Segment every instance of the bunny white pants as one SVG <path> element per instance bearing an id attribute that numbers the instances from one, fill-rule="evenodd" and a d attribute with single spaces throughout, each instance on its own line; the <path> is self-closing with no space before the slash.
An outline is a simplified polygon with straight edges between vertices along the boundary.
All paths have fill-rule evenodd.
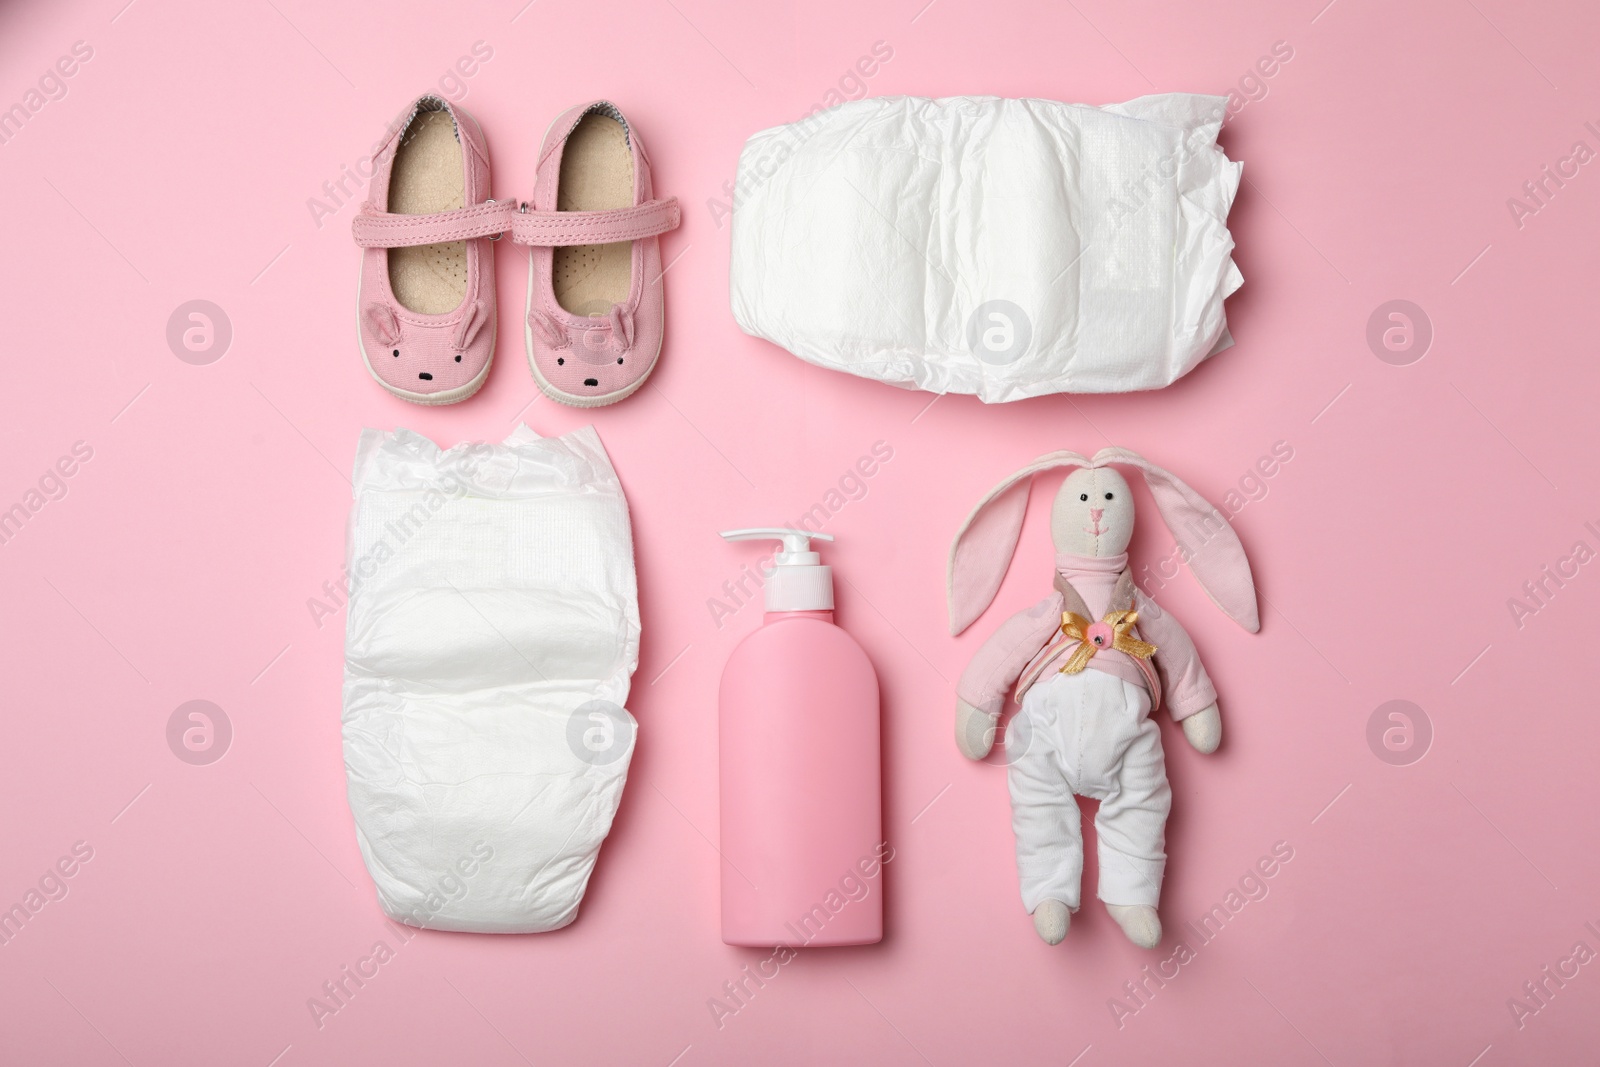
<path id="1" fill-rule="evenodd" d="M 1078 910 L 1083 859 L 1081 816 L 1074 794 L 1101 800 L 1095 822 L 1099 844 L 1099 898 L 1109 904 L 1157 906 L 1165 864 L 1164 829 L 1171 801 L 1158 725 L 1149 718 L 1150 697 L 1143 688 L 1101 671 L 1087 669 L 1077 674 L 1049 673 L 1030 688 L 1006 733 L 1006 754 L 1022 899 L 1029 914 L 1045 899 L 1056 899 Z"/>

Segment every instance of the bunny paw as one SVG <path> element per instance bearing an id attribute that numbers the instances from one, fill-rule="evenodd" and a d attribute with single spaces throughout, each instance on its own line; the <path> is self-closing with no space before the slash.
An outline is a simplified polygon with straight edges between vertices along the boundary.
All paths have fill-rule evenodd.
<path id="1" fill-rule="evenodd" d="M 1212 753 L 1219 747 L 1221 739 L 1222 726 L 1217 704 L 1214 702 L 1206 708 L 1182 720 L 1181 725 L 1185 736 L 1196 750 L 1204 754 Z"/>
<path id="2" fill-rule="evenodd" d="M 969 759 L 982 760 L 989 754 L 995 744 L 997 729 L 997 716 L 988 714 L 962 700 L 958 700 L 955 722 L 955 733 L 958 749 Z"/>

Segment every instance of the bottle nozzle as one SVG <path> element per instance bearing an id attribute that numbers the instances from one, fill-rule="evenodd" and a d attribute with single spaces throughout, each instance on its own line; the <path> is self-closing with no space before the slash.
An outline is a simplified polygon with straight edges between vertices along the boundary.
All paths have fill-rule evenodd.
<path id="1" fill-rule="evenodd" d="M 775 528 L 750 528 L 722 532 L 721 536 L 728 541 L 777 540 L 784 546 L 774 557 L 775 564 L 781 566 L 803 565 L 812 566 L 820 564 L 820 555 L 809 548 L 811 540 L 834 542 L 833 534 L 815 533 L 801 529 Z"/>
<path id="2" fill-rule="evenodd" d="M 770 540 L 780 541 L 782 548 L 773 555 L 774 568 L 765 579 L 766 609 L 770 612 L 830 610 L 834 607 L 831 568 L 821 564 L 821 556 L 811 549 L 811 540 L 833 542 L 832 534 L 816 533 L 801 529 L 772 527 L 722 531 L 721 536 L 729 541 Z"/>

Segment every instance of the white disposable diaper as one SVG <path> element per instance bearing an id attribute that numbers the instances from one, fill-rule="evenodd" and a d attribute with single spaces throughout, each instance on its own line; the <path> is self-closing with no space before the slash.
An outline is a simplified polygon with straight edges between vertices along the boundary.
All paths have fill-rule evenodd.
<path id="1" fill-rule="evenodd" d="M 1216 146 L 1226 98 L 1169 93 L 1104 107 L 988 97 L 880 98 L 857 101 L 751 136 L 741 155 L 733 211 L 731 301 L 739 326 L 815 364 L 907 387 L 975 394 L 988 403 L 1059 392 L 1114 392 L 1163 387 L 1229 344 L 1222 301 L 1242 284 L 1226 220 L 1242 170 Z"/>
<path id="2" fill-rule="evenodd" d="M 481 932 L 537 932 L 571 923 L 621 796 L 633 748 L 635 721 L 623 707 L 637 662 L 640 631 L 629 515 L 619 481 L 592 427 L 547 440 L 520 426 L 502 445 L 464 444 L 445 450 L 409 431 L 363 430 L 356 459 L 348 551 L 350 591 L 343 704 L 343 738 L 349 797 L 362 853 L 386 915 L 417 927 Z"/>

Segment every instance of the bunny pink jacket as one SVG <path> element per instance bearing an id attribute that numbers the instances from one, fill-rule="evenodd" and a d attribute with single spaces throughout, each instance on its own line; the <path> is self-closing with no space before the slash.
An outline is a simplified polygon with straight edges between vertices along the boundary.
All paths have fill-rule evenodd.
<path id="1" fill-rule="evenodd" d="M 1061 625 L 1065 599 L 1061 592 L 1054 592 L 1048 598 L 1008 619 L 987 641 L 965 669 L 957 688 L 959 698 L 989 715 L 999 714 L 1014 684 L 1033 660 L 1051 643 Z M 1217 695 L 1188 634 L 1176 620 L 1139 591 L 1136 601 L 1139 636 L 1158 648 L 1153 659 L 1171 718 L 1179 721 L 1216 703 Z M 1095 621 L 1104 616 L 1118 578 L 1127 568 L 1128 554 L 1098 558 L 1083 557 L 1062 553 L 1057 556 L 1057 569 L 1083 599 Z M 1148 681 L 1125 653 L 1107 649 L 1096 653 L 1087 667 L 1113 674 L 1145 687 Z"/>

